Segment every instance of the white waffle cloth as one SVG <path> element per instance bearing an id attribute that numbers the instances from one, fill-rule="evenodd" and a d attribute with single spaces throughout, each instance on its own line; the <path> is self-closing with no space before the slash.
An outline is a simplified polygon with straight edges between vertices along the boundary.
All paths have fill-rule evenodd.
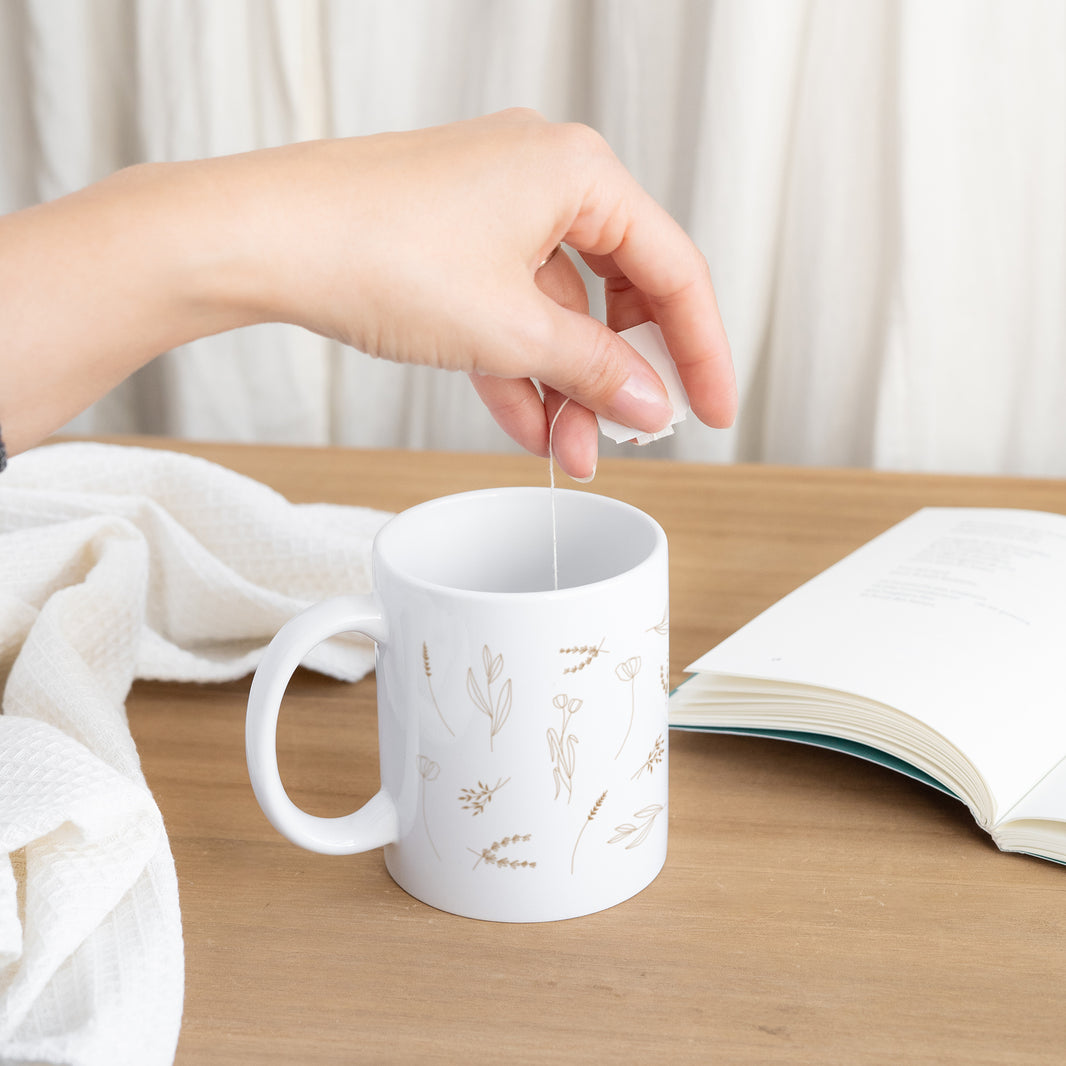
<path id="1" fill-rule="evenodd" d="M 173 1062 L 181 1019 L 184 977 L 183 946 L 175 869 L 161 818 L 143 777 L 123 706 L 133 678 L 210 682 L 237 678 L 254 669 L 263 647 L 286 620 L 310 603 L 342 591 L 368 592 L 370 544 L 387 514 L 367 509 L 326 505 L 294 505 L 259 483 L 200 459 L 164 451 L 81 443 L 47 446 L 14 458 L 0 480 L 0 682 L 4 682 L 0 735 L 0 1064 L 59 1063 L 75 1066 L 153 1066 Z M 352 636 L 325 643 L 306 661 L 310 667 L 348 680 L 373 668 L 372 646 Z"/>

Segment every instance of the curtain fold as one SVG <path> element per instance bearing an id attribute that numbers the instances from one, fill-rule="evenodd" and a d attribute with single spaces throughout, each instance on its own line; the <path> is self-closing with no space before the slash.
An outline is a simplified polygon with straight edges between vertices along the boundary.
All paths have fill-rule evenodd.
<path id="1" fill-rule="evenodd" d="M 444 122 L 519 104 L 597 127 L 640 181 L 688 230 L 709 259 L 740 377 L 742 412 L 733 431 L 713 431 L 692 423 L 640 453 L 706 461 L 747 460 L 973 472 L 1066 475 L 1066 38 L 1066 8 L 1054 0 L 709 0 L 392 0 L 10 0 L 0 7 L 0 210 L 58 195 L 138 159 L 176 159 L 225 153 L 316 136 L 361 134 Z M 135 430 L 228 439 L 501 450 L 513 447 L 481 407 L 465 377 L 376 361 L 291 327 L 263 326 L 201 341 L 159 359 L 73 423 L 82 432 Z"/>

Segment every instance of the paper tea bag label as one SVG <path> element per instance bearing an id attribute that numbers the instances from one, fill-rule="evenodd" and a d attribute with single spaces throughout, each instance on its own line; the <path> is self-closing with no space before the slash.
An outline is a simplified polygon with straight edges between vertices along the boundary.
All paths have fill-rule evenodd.
<path id="1" fill-rule="evenodd" d="M 673 415 L 669 425 L 657 433 L 644 433 L 597 415 L 600 431 L 617 443 L 632 441 L 642 445 L 674 433 L 673 426 L 684 420 L 690 408 L 687 396 L 675 364 L 669 353 L 658 324 L 646 322 L 623 331 L 619 335 L 631 345 L 654 369 L 662 381 L 673 409 Z"/>

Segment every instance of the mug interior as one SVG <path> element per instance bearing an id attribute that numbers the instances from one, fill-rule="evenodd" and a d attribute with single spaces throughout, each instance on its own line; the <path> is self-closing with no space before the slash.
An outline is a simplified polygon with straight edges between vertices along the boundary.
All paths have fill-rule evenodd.
<path id="1" fill-rule="evenodd" d="M 378 534 L 375 549 L 382 562 L 410 579 L 455 590 L 489 593 L 519 593 L 552 592 L 555 588 L 553 557 L 553 510 L 550 489 L 533 487 L 478 491 L 435 499 L 397 515 Z M 555 490 L 555 507 L 559 590 L 568 589 L 608 580 L 630 571 L 648 559 L 665 536 L 658 524 L 638 509 L 611 498 L 573 490 Z"/>

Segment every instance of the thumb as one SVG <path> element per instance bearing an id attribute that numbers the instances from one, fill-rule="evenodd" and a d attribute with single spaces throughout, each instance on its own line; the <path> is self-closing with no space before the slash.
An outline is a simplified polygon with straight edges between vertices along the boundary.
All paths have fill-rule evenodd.
<path id="1" fill-rule="evenodd" d="M 655 370 L 621 337 L 595 318 L 554 305 L 549 311 L 550 329 L 536 376 L 544 383 L 596 413 L 643 432 L 658 432 L 669 423 L 673 412 L 665 387 Z"/>

